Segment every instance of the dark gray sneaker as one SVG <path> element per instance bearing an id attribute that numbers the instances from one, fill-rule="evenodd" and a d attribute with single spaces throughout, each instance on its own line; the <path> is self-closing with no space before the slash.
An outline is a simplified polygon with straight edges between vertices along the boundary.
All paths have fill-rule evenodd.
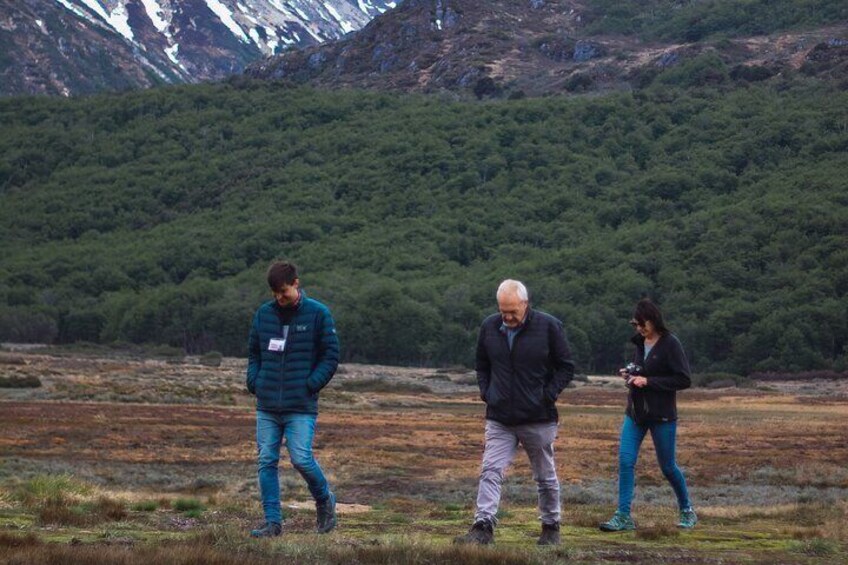
<path id="1" fill-rule="evenodd" d="M 281 524 L 272 522 L 266 522 L 264 526 L 260 528 L 252 530 L 250 533 L 251 537 L 258 538 L 268 538 L 280 536 L 282 531 Z"/>
<path id="2" fill-rule="evenodd" d="M 553 545 L 560 545 L 561 541 L 560 536 L 560 523 L 553 523 L 551 524 L 542 524 L 542 532 L 536 544 L 540 546 Z"/>
<path id="3" fill-rule="evenodd" d="M 316 502 L 317 521 L 317 532 L 322 534 L 330 532 L 337 526 L 336 508 L 336 499 L 334 493 L 330 492 L 328 497 L 325 501 L 320 503 Z"/>
<path id="4" fill-rule="evenodd" d="M 479 520 L 474 523 L 466 534 L 454 538 L 453 543 L 456 544 L 481 545 L 488 545 L 493 543 L 494 539 L 494 524 L 488 520 Z"/>

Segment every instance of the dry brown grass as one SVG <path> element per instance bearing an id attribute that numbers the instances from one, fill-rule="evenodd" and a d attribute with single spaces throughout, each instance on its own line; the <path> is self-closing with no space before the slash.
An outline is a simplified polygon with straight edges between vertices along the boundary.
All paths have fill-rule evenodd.
<path id="1" fill-rule="evenodd" d="M 833 515 L 826 519 L 820 529 L 823 537 L 837 540 L 843 543 L 848 543 L 848 501 L 844 500 L 835 505 Z"/>
<path id="2" fill-rule="evenodd" d="M 127 517 L 127 511 L 124 503 L 104 496 L 99 497 L 92 503 L 81 503 L 71 498 L 60 496 L 56 496 L 47 500 L 37 509 L 36 516 L 37 523 L 43 525 L 88 526 L 107 521 L 120 521 Z"/>
<path id="3" fill-rule="evenodd" d="M 161 547 L 127 547 L 100 545 L 76 546 L 50 544 L 21 548 L 9 553 L 0 562 L 10 565 L 61 565 L 73 563 L 84 563 L 88 565 L 148 565 L 156 563 L 166 563 L 174 565 L 246 565 L 252 563 L 273 563 L 270 557 L 259 557 L 247 558 L 208 547 L 192 545 L 165 545 Z"/>
<path id="4" fill-rule="evenodd" d="M 429 544 L 411 540 L 399 543 L 351 542 L 340 544 L 317 544 L 305 547 L 285 544 L 273 546 L 246 542 L 243 536 L 235 537 L 218 529 L 185 541 L 167 541 L 157 545 L 116 545 L 105 542 L 89 544 L 44 544 L 31 537 L 0 536 L 0 547 L 8 548 L 0 563 L 27 565 L 49 565 L 69 563 L 139 565 L 162 563 L 178 565 L 243 565 L 288 562 L 293 563 L 318 563 L 329 565 L 430 565 L 439 563 L 453 563 L 465 565 L 535 565 L 544 562 L 538 552 L 508 548 L 498 549 Z M 566 554 L 565 550 L 555 550 L 551 555 Z"/>
<path id="5" fill-rule="evenodd" d="M 508 473 L 504 497 L 505 516 L 496 552 L 446 547 L 445 540 L 468 527 L 483 449 L 484 407 L 474 393 L 329 393 L 323 396 L 315 447 L 317 457 L 339 496 L 343 538 L 332 545 L 281 542 L 269 545 L 250 543 L 243 533 L 260 513 L 256 483 L 255 413 L 247 403 L 239 407 L 91 402 L 7 401 L 0 404 L 0 450 L 10 461 L 0 497 L 5 512 L 21 513 L 20 529 L 48 525 L 41 540 L 9 541 L 16 563 L 87 562 L 262 563 L 266 562 L 319 563 L 536 563 L 540 554 L 512 551 L 509 546 L 532 545 L 535 537 L 535 489 L 526 455 L 520 451 Z M 657 466 L 650 438 L 645 441 L 637 469 L 636 536 L 602 537 L 596 527 L 614 511 L 618 440 L 626 391 L 611 387 L 587 386 L 565 391 L 560 402 L 561 423 L 556 448 L 557 471 L 563 486 L 565 526 L 585 529 L 573 541 L 577 551 L 611 551 L 588 556 L 585 562 L 627 560 L 634 544 L 673 548 L 709 547 L 699 536 L 713 532 L 730 545 L 736 532 L 753 531 L 753 537 L 740 537 L 743 551 L 761 537 L 768 548 L 781 543 L 790 556 L 819 556 L 847 543 L 848 501 L 833 502 L 848 485 L 848 401 L 811 404 L 802 398 L 751 390 L 686 391 L 679 396 L 678 458 L 687 475 L 701 522 L 695 534 L 677 533 L 672 492 Z M 86 537 L 80 546 L 47 544 L 70 528 L 118 520 L 124 523 L 104 526 L 122 534 L 127 529 L 168 535 L 216 526 L 233 528 L 191 541 L 155 546 L 137 540 L 132 549 L 117 546 L 115 538 Z M 89 360 L 77 367 L 75 386 L 107 387 L 132 395 L 160 380 L 162 367 L 136 366 L 130 379 L 122 362 L 103 363 L 101 376 L 86 373 L 97 361 Z M 286 530 L 295 536 L 310 535 L 314 527 L 314 509 L 305 486 L 284 456 L 281 469 L 285 505 L 296 501 L 300 509 L 290 509 Z M 185 529 L 173 526 L 175 500 L 192 495 L 211 508 Z M 419 531 L 440 540 L 441 546 L 414 542 L 392 545 L 386 538 Z M 85 482 L 63 475 L 21 484 L 22 479 L 38 473 L 73 472 Z M 375 509 L 359 520 L 346 521 L 345 508 Z M 708 492 L 720 493 L 730 486 L 738 489 L 732 496 L 705 503 Z M 122 505 L 145 501 L 149 511 L 125 514 Z M 350 403 L 325 402 L 332 394 L 351 396 Z M 47 394 L 61 382 L 48 375 Z M 173 370 L 199 372 L 211 369 L 182 367 Z M 571 557 L 548 552 L 548 560 Z M 50 503 L 55 491 L 65 496 Z M 221 367 L 234 380 L 233 368 Z M 441 380 L 429 379 L 434 391 Z M 772 493 L 788 494 L 772 501 Z"/>
<path id="6" fill-rule="evenodd" d="M 104 469 L 114 464 L 195 465 L 199 470 L 209 465 L 239 464 L 250 474 L 255 466 L 254 413 L 246 408 L 139 405 L 31 402 L 5 402 L 0 413 L 0 450 L 11 457 L 81 461 Z M 695 401 L 682 394 L 679 403 L 678 456 L 690 482 L 700 487 L 729 482 L 745 483 L 754 480 L 782 485 L 846 487 L 848 460 L 848 405 L 807 406 L 789 397 L 700 395 Z M 450 485 L 472 485 L 476 482 L 483 445 L 483 405 L 464 395 L 447 400 L 431 398 L 424 408 L 370 407 L 366 410 L 336 408 L 322 412 L 316 437 L 316 456 L 337 482 L 345 485 L 345 502 L 370 504 L 374 498 L 398 493 L 423 495 Z M 565 392 L 560 410 L 562 419 L 557 446 L 558 475 L 564 483 L 597 479 L 614 480 L 617 470 L 617 446 L 624 395 L 596 388 Z M 650 439 L 646 439 L 637 471 L 639 485 L 666 485 L 655 461 Z M 525 456 L 519 453 L 509 476 L 529 476 L 530 470 Z M 794 452 L 804 457 L 786 457 Z"/>
<path id="7" fill-rule="evenodd" d="M 5 532 L 0 531 L 0 548 L 21 548 L 38 546 L 42 543 L 39 537 L 33 533 L 27 533 L 22 535 Z"/>

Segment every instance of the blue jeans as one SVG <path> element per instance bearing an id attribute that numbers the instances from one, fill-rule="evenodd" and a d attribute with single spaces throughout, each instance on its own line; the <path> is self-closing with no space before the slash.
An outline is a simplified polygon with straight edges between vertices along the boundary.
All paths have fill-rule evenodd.
<path id="1" fill-rule="evenodd" d="M 292 465 L 304 478 L 313 497 L 318 502 L 324 502 L 329 496 L 329 488 L 326 478 L 313 456 L 312 446 L 317 416 L 313 414 L 291 413 L 277 413 L 257 411 L 258 478 L 266 522 L 282 523 L 278 469 L 281 443 L 284 437 Z"/>
<path id="2" fill-rule="evenodd" d="M 619 453 L 619 494 L 618 511 L 629 514 L 633 496 L 635 478 L 634 473 L 640 447 L 645 435 L 650 431 L 655 448 L 658 462 L 664 475 L 671 485 L 677 498 L 680 510 L 685 509 L 691 506 L 684 476 L 677 464 L 675 459 L 676 439 L 676 422 L 651 422 L 640 425 L 626 415 L 621 430 Z"/>

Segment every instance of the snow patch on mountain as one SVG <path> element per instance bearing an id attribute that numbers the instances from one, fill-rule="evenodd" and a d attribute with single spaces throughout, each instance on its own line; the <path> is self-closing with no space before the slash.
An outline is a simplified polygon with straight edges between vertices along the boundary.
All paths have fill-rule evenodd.
<path id="1" fill-rule="evenodd" d="M 308 22 L 310 19 L 308 15 L 299 7 L 291 2 L 287 2 L 287 3 L 297 14 L 304 22 Z"/>
<path id="2" fill-rule="evenodd" d="M 156 29 L 161 33 L 170 38 L 169 26 L 169 22 L 164 18 L 165 12 L 156 0 L 141 0 L 147 14 Z"/>
<path id="3" fill-rule="evenodd" d="M 244 43 L 250 43 L 250 39 L 232 17 L 232 12 L 223 3 L 218 0 L 205 0 L 207 5 L 218 17 L 225 26 Z"/>
<path id="4" fill-rule="evenodd" d="M 168 57 L 176 66 L 181 64 L 177 56 L 179 48 L 179 43 L 164 49 L 164 51 Z"/>
<path id="5" fill-rule="evenodd" d="M 55 0 L 65 8 L 79 17 L 85 20 L 90 21 L 90 17 L 85 12 L 69 2 L 69 0 Z"/>
<path id="6" fill-rule="evenodd" d="M 125 3 L 118 3 L 112 12 L 108 12 L 98 0 L 79 0 L 88 8 L 99 16 L 106 22 L 116 31 L 130 41 L 133 41 L 134 37 L 133 31 L 128 22 L 128 15 Z"/>
<path id="7" fill-rule="evenodd" d="M 325 4 L 325 8 L 330 14 L 342 27 L 342 31 L 346 34 L 356 29 L 351 23 L 347 21 L 329 4 Z"/>

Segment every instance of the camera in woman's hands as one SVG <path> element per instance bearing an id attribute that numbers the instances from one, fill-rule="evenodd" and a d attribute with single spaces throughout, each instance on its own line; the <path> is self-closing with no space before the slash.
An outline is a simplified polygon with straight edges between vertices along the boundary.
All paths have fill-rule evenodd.
<path id="1" fill-rule="evenodd" d="M 632 363 L 628 363 L 624 370 L 627 376 L 633 376 L 640 375 L 642 371 L 642 367 L 636 364 L 631 362 Z"/>

